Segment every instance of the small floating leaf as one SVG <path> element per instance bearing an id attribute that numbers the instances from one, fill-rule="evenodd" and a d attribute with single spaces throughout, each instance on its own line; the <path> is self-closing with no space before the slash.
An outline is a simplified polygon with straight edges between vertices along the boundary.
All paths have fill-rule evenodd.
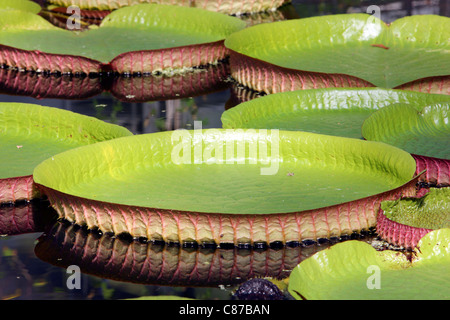
<path id="1" fill-rule="evenodd" d="M 384 240 L 395 245 L 407 248 L 414 248 L 422 237 L 429 232 L 433 230 L 450 227 L 450 188 L 430 188 L 428 193 L 419 198 L 405 198 L 392 201 L 385 201 L 381 203 L 380 212 L 377 219 L 377 234 Z"/>
<path id="2" fill-rule="evenodd" d="M 387 218 L 396 222 L 418 228 L 436 229 L 445 228 L 450 228 L 450 188 L 431 188 L 428 193 L 421 198 L 409 198 L 382 202 L 381 208 Z"/>

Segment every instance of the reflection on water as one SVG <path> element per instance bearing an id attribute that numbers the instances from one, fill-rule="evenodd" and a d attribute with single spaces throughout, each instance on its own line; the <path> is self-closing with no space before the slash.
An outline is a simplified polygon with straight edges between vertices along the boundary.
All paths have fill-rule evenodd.
<path id="1" fill-rule="evenodd" d="M 327 247 L 333 243 L 302 245 L 294 247 L 257 249 L 189 248 L 126 240 L 98 234 L 59 222 L 51 226 L 54 222 L 54 212 L 45 200 L 20 205 L 16 207 L 0 206 L 0 290 L 0 299 L 112 299 L 156 295 L 175 295 L 203 299 L 230 299 L 232 291 L 242 282 L 255 277 L 285 278 L 297 263 L 316 252 Z M 232 85 L 229 81 L 225 63 L 182 77 L 71 77 L 29 74 L 0 68 L 0 101 L 33 103 L 60 108 L 95 117 L 124 126 L 136 134 L 193 127 L 193 120 L 201 120 L 203 128 L 221 128 L 220 117 L 224 110 L 233 106 L 244 100 L 259 98 L 258 94 Z M 405 15 L 430 13 L 450 16 L 450 6 L 446 0 L 394 1 L 360 1 L 356 0 L 338 1 L 313 0 L 299 1 L 294 0 L 292 5 L 283 7 L 281 11 L 257 16 L 244 16 L 248 24 L 265 23 L 278 20 L 338 13 L 366 12 L 368 5 L 379 5 L 382 19 L 388 23 Z M 66 287 L 68 275 L 65 268 L 74 263 L 83 271 L 80 290 L 71 290 Z"/>
<path id="2" fill-rule="evenodd" d="M 285 279 L 294 267 L 304 259 L 321 250 L 329 247 L 330 243 L 301 246 L 257 249 L 234 248 L 194 247 L 148 242 L 144 242 L 91 232 L 74 225 L 57 222 L 52 229 L 40 238 L 35 250 L 36 255 L 42 260 L 57 266 L 65 268 L 71 265 L 78 265 L 84 273 L 100 276 L 104 278 L 136 283 L 178 286 L 202 286 L 211 287 L 236 285 L 254 277 L 268 277 L 278 279 Z"/>
<path id="3" fill-rule="evenodd" d="M 50 222 L 51 223 L 56 218 L 57 214 L 49 205 L 48 201 L 40 200 L 33 200 L 30 202 L 26 202 L 18 203 L 14 205 L 10 204 L 4 204 L 0 205 L 0 235 L 18 235 L 28 233 L 43 232 Z"/>
<path id="4" fill-rule="evenodd" d="M 47 98 L 55 98 L 77 100 L 87 99 L 105 92 L 110 92 L 113 98 L 125 102 L 141 102 L 177 99 L 208 94 L 226 89 L 231 84 L 228 80 L 230 71 L 228 61 L 223 61 L 217 64 L 196 68 L 192 71 L 181 74 L 154 76 L 121 76 L 113 74 L 94 76 L 80 76 L 26 72 L 21 72 L 14 69 L 0 68 L 0 93 L 28 96 L 40 99 Z"/>

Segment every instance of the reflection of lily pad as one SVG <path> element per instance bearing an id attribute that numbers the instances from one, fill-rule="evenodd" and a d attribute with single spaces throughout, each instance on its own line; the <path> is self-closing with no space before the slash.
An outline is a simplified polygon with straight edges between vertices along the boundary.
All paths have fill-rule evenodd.
<path id="1" fill-rule="evenodd" d="M 419 239 L 429 231 L 444 228 L 450 228 L 450 188 L 431 188 L 427 194 L 420 198 L 408 198 L 382 202 L 377 224 L 377 232 L 381 238 L 391 243 L 405 247 L 415 247 Z"/>
<path id="2" fill-rule="evenodd" d="M 431 15 L 421 15 L 402 18 L 388 25 L 375 17 L 364 14 L 346 14 L 308 18 L 257 25 L 235 33 L 228 37 L 225 44 L 232 52 L 231 58 L 232 74 L 239 82 L 255 90 L 269 92 L 289 91 L 303 88 L 374 86 L 392 88 L 420 79 L 436 76 L 447 76 L 447 83 L 450 72 L 450 62 L 448 49 L 450 36 L 450 18 Z M 275 67 L 280 67 L 289 72 L 283 73 Z"/>
<path id="3" fill-rule="evenodd" d="M 294 241 L 304 238 L 328 237 L 372 227 L 380 199 L 396 197 L 401 191 L 389 192 L 409 181 L 415 170 L 415 161 L 408 153 L 384 144 L 360 140 L 299 132 L 255 130 L 208 130 L 164 132 L 118 139 L 62 153 L 40 164 L 34 172 L 35 181 L 42 186 L 60 215 L 72 221 L 116 233 L 127 232 L 133 235 L 175 241 L 249 242 Z M 379 197 L 368 201 L 369 205 L 345 203 L 371 196 Z M 318 214 L 317 208 L 342 205 Z M 339 221 L 347 214 L 346 222 Z M 349 228 L 352 220 L 356 225 Z M 388 194 L 377 195 L 388 190 Z M 86 154 L 90 160 L 86 164 Z"/>
<path id="4" fill-rule="evenodd" d="M 34 200 L 29 202 L 13 205 L 15 206 L 0 206 L 0 235 L 17 235 L 21 234 L 43 232 L 47 229 L 49 224 L 54 223 L 56 218 L 55 211 L 49 206 L 47 201 L 41 200 Z"/>
<path id="5" fill-rule="evenodd" d="M 98 120 L 94 118 L 75 114 L 71 112 L 59 109 L 30 104 L 2 103 L 0 107 L 0 143 L 1 147 L 0 162 L 0 202 L 12 201 L 32 198 L 35 193 L 32 176 L 34 167 L 44 160 L 63 151 L 84 145 L 132 134 L 127 129 Z"/>
<path id="6" fill-rule="evenodd" d="M 362 132 L 365 139 L 384 142 L 398 147 L 414 154 L 445 159 L 450 159 L 450 103 L 436 103 L 438 104 L 416 106 L 412 105 L 398 104 L 385 107 L 374 113 L 365 121 L 362 127 Z"/>
<path id="7" fill-rule="evenodd" d="M 360 89 L 336 89 L 332 88 L 326 89 L 300 90 L 273 94 L 242 103 L 226 111 L 222 116 L 223 128 L 242 128 L 294 130 L 298 130 L 340 136 L 361 138 L 361 127 L 365 119 L 369 117 L 373 112 L 385 106 L 395 103 L 406 103 L 420 106 L 435 102 L 448 101 L 448 95 L 437 95 L 406 91 L 374 88 Z"/>
<path id="8" fill-rule="evenodd" d="M 450 299 L 450 290 L 448 284 L 450 280 L 450 274 L 448 270 L 450 263 L 450 229 L 441 229 L 432 232 L 423 237 L 415 250 L 411 262 L 403 253 L 389 250 L 379 252 L 367 243 L 356 241 L 349 241 L 337 244 L 332 248 L 320 252 L 302 262 L 292 271 L 289 282 L 289 291 L 295 298 L 320 299 Z"/>
<path id="9" fill-rule="evenodd" d="M 0 44 L 4 46 L 0 52 L 1 63 L 14 67 L 30 70 L 91 73 L 114 70 L 120 73 L 149 72 L 161 72 L 167 69 L 180 69 L 214 63 L 225 57 L 224 39 L 231 33 L 245 27 L 245 23 L 238 18 L 194 8 L 148 4 L 142 4 L 117 10 L 102 21 L 100 27 L 83 32 L 74 32 L 57 28 L 38 15 L 14 11 L 0 11 Z"/>
<path id="10" fill-rule="evenodd" d="M 326 249 L 330 244 L 315 245 L 277 248 L 233 250 L 229 248 L 215 248 L 168 246 L 160 243 L 132 241 L 106 234 L 100 235 L 95 232 L 89 232 L 72 224 L 58 222 L 41 237 L 34 250 L 38 258 L 50 264 L 65 268 L 71 265 L 78 265 L 84 273 L 90 274 L 104 278 L 143 284 L 179 286 L 204 286 L 235 285 L 256 277 L 270 277 L 280 279 L 288 277 L 291 270 L 306 258 L 321 250 Z"/>
<path id="11" fill-rule="evenodd" d="M 21 72 L 17 70 L 9 69 L 0 69 L 0 94 L 27 96 L 35 97 L 39 99 L 48 98 L 75 99 L 79 100 L 84 99 L 98 95 L 103 92 L 102 82 L 100 77 L 73 77 L 72 75 L 54 76 L 50 76 L 37 73 L 25 72 Z"/>
<path id="12" fill-rule="evenodd" d="M 158 100 L 177 99 L 202 95 L 216 91 L 225 90 L 229 85 L 227 79 L 229 72 L 229 67 L 227 63 L 219 63 L 219 64 L 178 74 L 155 76 L 151 75 L 135 77 L 127 77 L 111 75 L 99 77 L 74 77 L 70 75 L 45 75 L 37 73 L 23 72 L 11 69 L 0 69 L 0 93 L 46 98 L 81 99 L 91 97 L 109 91 L 113 96 L 121 101 L 130 102 L 144 102 Z"/>
<path id="13" fill-rule="evenodd" d="M 133 102 L 145 102 L 159 100 L 178 99 L 205 95 L 214 92 L 224 90 L 229 86 L 228 78 L 229 72 L 229 67 L 227 63 L 218 63 L 220 64 L 210 66 L 190 72 L 165 76 L 125 77 L 116 77 L 111 81 L 111 85 L 108 89 L 114 97 L 122 101 Z"/>

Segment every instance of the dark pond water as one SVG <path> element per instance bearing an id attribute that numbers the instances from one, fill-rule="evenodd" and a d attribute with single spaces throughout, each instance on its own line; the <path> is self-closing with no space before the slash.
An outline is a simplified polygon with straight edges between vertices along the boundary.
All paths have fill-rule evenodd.
<path id="1" fill-rule="evenodd" d="M 0 208 L 0 293 L 0 299 L 112 299 L 162 295 L 172 295 L 202 299 L 231 299 L 233 291 L 244 281 L 256 277 L 285 278 L 300 261 L 331 244 L 313 244 L 283 248 L 240 249 L 188 248 L 150 243 L 144 243 L 90 233 L 85 230 L 53 220 L 55 214 L 46 202 L 37 202 L 28 205 L 22 204 L 16 207 L 4 206 Z M 220 117 L 224 110 L 238 103 L 237 97 L 255 97 L 235 88 L 219 70 L 219 77 L 211 76 L 212 81 L 201 82 L 195 79 L 177 79 L 176 83 L 165 83 L 160 79 L 151 84 L 124 78 L 118 82 L 103 79 L 50 77 L 30 77 L 19 81 L 22 85 L 17 88 L 18 75 L 0 68 L 0 102 L 24 102 L 56 107 L 95 117 L 124 126 L 137 134 L 192 127 L 195 120 L 201 120 L 204 128 L 221 128 Z M 299 18 L 318 15 L 357 12 L 365 12 L 368 5 L 377 4 L 381 10 L 381 17 L 386 23 L 410 14 L 437 14 L 449 16 L 450 8 L 448 1 L 431 0 L 415 1 L 295 1 L 279 13 L 258 17 L 259 21 L 272 21 L 274 17 Z M 66 272 L 69 265 L 78 265 L 82 271 L 79 288 L 69 289 L 67 282 L 71 273 Z M 149 96 L 150 88 L 166 88 Z M 201 87 L 189 92 L 194 83 L 200 83 Z M 173 88 L 182 88 L 176 95 Z M 370 241 L 372 237 L 365 237 L 362 241 Z M 132 94 L 122 88 L 133 89 Z"/>

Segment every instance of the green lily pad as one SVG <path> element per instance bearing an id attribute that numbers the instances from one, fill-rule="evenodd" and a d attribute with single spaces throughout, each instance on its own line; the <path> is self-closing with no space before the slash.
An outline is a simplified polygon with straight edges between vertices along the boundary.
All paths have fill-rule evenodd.
<path id="1" fill-rule="evenodd" d="M 155 50 L 196 45 L 223 41 L 229 34 L 245 27 L 245 23 L 237 18 L 218 13 L 195 8 L 180 7 L 167 5 L 142 4 L 116 10 L 105 18 L 99 27 L 82 32 L 75 32 L 58 28 L 39 16 L 30 13 L 13 11 L 0 11 L 0 44 L 6 46 L 29 51 L 36 50 L 49 54 L 79 56 L 104 63 L 108 63 L 122 53 L 149 50 Z M 181 57 L 171 57 L 176 60 Z"/>
<path id="2" fill-rule="evenodd" d="M 421 106 L 436 102 L 449 101 L 448 95 L 428 94 L 401 90 L 372 88 L 358 89 L 330 88 L 323 89 L 300 90 L 273 94 L 265 96 L 242 103 L 224 112 L 221 119 L 224 128 L 243 128 L 293 130 L 298 130 L 324 134 L 357 138 L 362 138 L 361 127 L 365 120 L 376 110 L 394 103 L 406 103 Z"/>
<path id="3" fill-rule="evenodd" d="M 240 54 L 278 66 L 285 68 L 309 72 L 350 75 L 365 80 L 378 87 L 392 88 L 421 78 L 450 75 L 449 41 L 450 37 L 450 18 L 432 15 L 420 15 L 402 18 L 388 25 L 379 19 L 365 14 L 344 14 L 300 19 L 257 25 L 232 34 L 226 40 L 225 45 L 230 49 Z"/>
<path id="4" fill-rule="evenodd" d="M 403 299 L 407 300 L 416 299 L 450 299 L 450 291 L 448 284 L 450 280 L 450 274 L 447 269 L 450 264 L 450 229 L 439 229 L 429 233 L 420 240 L 415 250 L 411 261 L 401 252 L 388 250 L 384 251 L 377 251 L 369 244 L 358 241 L 349 241 L 337 244 L 331 248 L 320 252 L 302 262 L 292 271 L 289 281 L 289 291 L 296 299 L 377 299 Z"/>
<path id="5" fill-rule="evenodd" d="M 414 154 L 444 159 L 450 159 L 450 124 L 449 120 L 450 108 L 450 103 L 446 103 L 442 102 L 429 105 L 414 105 L 398 104 L 387 106 L 375 112 L 363 122 L 362 132 L 364 139 L 384 142 L 398 147 Z"/>
<path id="6" fill-rule="evenodd" d="M 406 248 L 415 248 L 420 239 L 428 233 L 433 230 L 445 228 L 450 228 L 450 188 L 430 188 L 424 196 L 407 197 L 393 200 L 394 201 L 383 201 L 380 206 L 380 211 L 377 218 L 376 230 L 379 237 L 389 243 Z"/>
<path id="7" fill-rule="evenodd" d="M 0 10 L 17 10 L 29 12 L 35 14 L 39 13 L 41 11 L 41 7 L 36 2 L 24 0 L 0 0 Z"/>
<path id="8" fill-rule="evenodd" d="M 418 228 L 434 229 L 446 228 L 450 228 L 450 188 L 431 188 L 427 194 L 421 198 L 409 198 L 382 202 L 381 208 L 384 212 L 384 215 L 389 219 L 402 224 Z"/>
<path id="9" fill-rule="evenodd" d="M 374 227 L 380 202 L 384 200 L 393 200 L 404 195 L 413 196 L 416 192 L 416 179 L 412 179 L 415 169 L 415 161 L 408 153 L 387 144 L 301 132 L 284 131 L 211 129 L 190 131 L 180 130 L 121 138 L 61 153 L 43 162 L 35 169 L 33 177 L 61 217 L 75 223 L 115 234 L 127 233 L 135 237 L 143 237 L 152 240 L 181 242 L 246 244 L 314 240 L 349 234 Z"/>
<path id="10" fill-rule="evenodd" d="M 91 117 L 79 115 L 65 110 L 31 104 L 13 103 L 0 103 L 0 143 L 2 150 L 0 157 L 0 179 L 10 178 L 31 175 L 36 165 L 46 159 L 66 150 L 88 144 L 133 134 L 124 128 L 116 125 L 109 124 Z"/>
<path id="11" fill-rule="evenodd" d="M 354 200 L 396 188 L 410 180 L 415 172 L 415 162 L 409 154 L 384 144 L 301 132 L 280 132 L 278 138 L 274 132 L 214 129 L 209 131 L 181 131 L 158 133 L 113 140 L 62 153 L 40 164 L 34 172 L 35 181 L 49 188 L 87 199 L 127 205 L 166 209 L 239 214 L 254 214 L 292 212 L 319 208 Z M 90 165 L 85 164 L 88 156 Z"/>

